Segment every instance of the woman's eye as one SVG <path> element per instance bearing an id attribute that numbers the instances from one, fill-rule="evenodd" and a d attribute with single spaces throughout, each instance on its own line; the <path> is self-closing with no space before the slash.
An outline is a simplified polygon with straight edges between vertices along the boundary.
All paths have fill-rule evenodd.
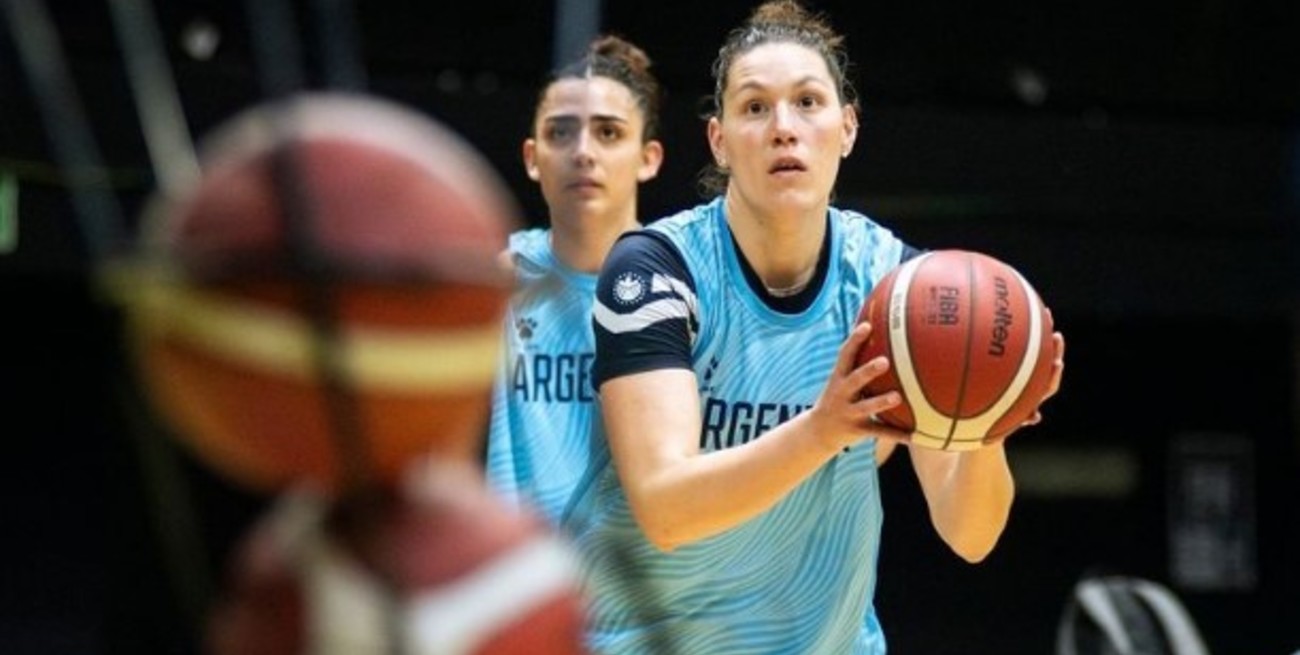
<path id="1" fill-rule="evenodd" d="M 553 126 L 547 130 L 545 135 L 548 140 L 554 142 L 564 142 L 571 138 L 572 134 L 572 130 L 565 126 Z"/>
<path id="2" fill-rule="evenodd" d="M 619 140 L 622 136 L 622 132 L 618 128 L 610 126 L 601 128 L 597 131 L 598 138 L 603 142 L 613 142 Z"/>

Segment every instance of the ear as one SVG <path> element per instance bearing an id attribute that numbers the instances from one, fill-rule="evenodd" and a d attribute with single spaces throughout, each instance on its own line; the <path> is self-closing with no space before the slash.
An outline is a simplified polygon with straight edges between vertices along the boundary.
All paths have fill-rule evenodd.
<path id="1" fill-rule="evenodd" d="M 851 105 L 845 104 L 842 109 L 843 114 L 844 132 L 842 139 L 841 155 L 844 159 L 851 153 L 857 137 L 859 128 L 859 121 L 856 109 Z"/>
<path id="2" fill-rule="evenodd" d="M 716 116 L 709 118 L 707 125 L 707 136 L 714 162 L 720 166 L 726 166 L 726 160 L 721 126 L 720 122 Z"/>
<path id="3" fill-rule="evenodd" d="M 540 173 L 536 161 L 536 141 L 532 137 L 524 140 L 522 147 L 522 157 L 525 167 L 527 176 L 534 181 L 539 181 L 540 177 Z"/>
<path id="4" fill-rule="evenodd" d="M 656 177 L 663 161 L 664 152 L 663 147 L 661 142 L 657 140 L 651 140 L 642 145 L 642 163 L 637 176 L 638 182 L 646 182 Z"/>

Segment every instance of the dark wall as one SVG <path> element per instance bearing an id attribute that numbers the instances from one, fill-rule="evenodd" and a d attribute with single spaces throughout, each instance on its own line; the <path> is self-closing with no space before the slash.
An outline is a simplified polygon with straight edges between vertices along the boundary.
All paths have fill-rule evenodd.
<path id="1" fill-rule="evenodd" d="M 1282 355 L 1293 351 L 1294 332 L 1285 319 L 1098 319 L 1072 314 L 1064 327 L 1070 341 L 1067 385 L 1045 408 L 1045 423 L 1014 436 L 1009 446 L 1013 469 L 1021 479 L 1020 494 L 1008 528 L 994 553 L 982 564 L 970 567 L 947 552 L 929 527 L 924 504 L 905 460 L 889 463 L 883 471 L 889 496 L 881 566 L 880 613 L 898 653 L 1052 653 L 1057 624 L 1073 584 L 1086 572 L 1107 571 L 1143 576 L 1169 584 L 1181 596 L 1200 627 L 1212 653 L 1291 653 L 1300 639 L 1294 618 L 1300 608 L 1295 551 L 1300 542 L 1300 517 L 1292 500 L 1297 492 L 1297 438 L 1288 408 L 1294 407 L 1293 361 Z M 1177 447 L 1187 436 L 1204 433 L 1227 444 L 1243 440 L 1253 448 L 1253 504 L 1226 521 L 1238 529 L 1247 521 L 1254 532 L 1251 553 L 1258 583 L 1249 589 L 1199 589 L 1180 585 L 1172 571 L 1172 526 L 1184 501 L 1177 483 Z M 1089 495 L 1051 490 L 1027 483 L 1037 458 L 1017 457 L 1051 448 L 1080 453 L 1097 450 L 1131 454 L 1132 486 L 1122 493 Z M 1188 359 L 1204 364 L 1212 372 L 1200 376 Z M 1075 466 L 1095 469 L 1082 456 Z"/>
<path id="2" fill-rule="evenodd" d="M 978 567 L 958 562 L 934 537 L 904 455 L 885 467 L 886 519 L 878 605 L 895 653 L 1049 653 L 1069 587 L 1086 569 L 1107 567 L 1176 584 L 1217 655 L 1288 653 L 1300 648 L 1300 509 L 1300 428 L 1296 423 L 1300 324 L 1297 137 L 1300 26 L 1286 2 L 1224 2 L 1091 3 L 1070 9 L 1053 3 L 819 3 L 848 35 L 864 107 L 860 143 L 842 171 L 837 202 L 870 213 L 919 246 L 983 249 L 1018 265 L 1052 307 L 1069 344 L 1066 386 L 1046 407 L 1046 422 L 1013 438 L 1013 466 L 1029 481 L 1037 464 L 1023 454 L 1118 452 L 1132 465 L 1132 485 L 1116 495 L 1061 494 L 1026 484 L 998 550 Z M 38 107 L 6 33 L 0 37 L 0 169 L 20 179 L 20 241 L 0 258 L 5 363 L 0 368 L 12 450 L 5 467 L 6 583 L 0 598 L 0 650 L 7 652 L 191 652 L 193 613 L 219 573 L 225 550 L 264 500 L 224 485 L 167 440 L 137 396 L 121 338 L 121 318 L 98 292 L 93 263 L 104 247 L 71 204 Z M 517 160 L 539 79 L 550 63 L 552 13 L 548 3 L 475 2 L 453 8 L 431 3 L 357 3 L 357 29 L 368 89 L 419 107 L 462 132 L 496 164 L 535 224 L 544 224 L 544 207 Z M 743 17 L 749 3 L 608 3 L 604 25 L 646 45 L 669 92 L 663 123 L 669 157 L 660 178 L 646 185 L 641 214 L 649 220 L 695 201 L 693 176 L 707 160 L 697 101 L 711 90 L 707 68 L 726 29 Z M 1177 444 L 1194 434 L 1225 435 L 1250 446 L 1249 508 L 1255 583 L 1234 591 L 1179 588 L 1172 571 L 1170 526 L 1183 501 L 1174 482 Z M 89 0 L 51 3 L 70 57 L 128 238 L 141 200 L 155 185 L 107 8 Z M 159 6 L 188 119 L 198 134 L 265 92 L 241 3 L 186 1 Z M 225 37 L 212 60 L 195 60 L 177 46 L 176 35 L 197 16 L 215 22 Z M 309 84 L 318 87 L 327 79 L 308 3 L 295 3 Z M 1045 97 L 1016 88 L 1035 79 L 1047 85 Z"/>

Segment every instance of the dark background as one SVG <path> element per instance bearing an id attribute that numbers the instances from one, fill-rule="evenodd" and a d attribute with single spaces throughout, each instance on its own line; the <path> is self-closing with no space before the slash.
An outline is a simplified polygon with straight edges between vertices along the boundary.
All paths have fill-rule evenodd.
<path id="1" fill-rule="evenodd" d="M 994 554 L 979 567 L 960 563 L 932 536 L 915 482 L 901 457 L 884 470 L 887 520 L 877 604 L 895 653 L 1052 653 L 1058 618 L 1077 576 L 1098 567 L 1164 581 L 1184 599 L 1215 655 L 1291 654 L 1300 648 L 1300 445 L 1297 429 L 1300 219 L 1300 20 L 1293 2 L 1186 1 L 1057 3 L 914 0 L 906 3 L 814 2 L 846 34 L 865 111 L 858 146 L 841 173 L 837 202 L 884 221 L 916 246 L 982 249 L 1016 265 L 1040 290 L 1070 344 L 1065 388 L 1046 408 L 1046 423 L 1016 436 L 1011 453 L 1022 486 L 1011 524 Z M 0 260 L 4 464 L 0 650 L 7 653 L 191 653 L 194 613 L 210 591 L 228 545 L 265 500 L 227 486 L 170 443 L 139 400 L 121 345 L 120 316 L 96 286 L 94 263 L 133 231 L 140 201 L 156 186 L 107 3 L 69 0 L 48 2 L 123 223 L 114 233 L 112 212 L 89 218 L 75 211 L 49 135 L 60 125 L 37 102 L 7 28 L 0 36 L 0 170 L 19 181 L 18 241 Z M 534 224 L 545 223 L 540 195 L 523 174 L 518 155 L 540 79 L 554 58 L 557 8 L 548 2 L 303 2 L 286 5 L 293 23 L 271 24 L 277 57 L 265 65 L 244 2 L 178 0 L 153 3 L 190 127 L 195 134 L 279 88 L 271 73 L 302 66 L 302 87 L 354 84 L 426 111 L 460 131 L 498 166 Z M 596 2 L 600 27 L 627 35 L 647 48 L 669 93 L 663 116 L 668 159 L 659 178 L 644 187 L 642 214 L 648 220 L 696 201 L 693 180 L 707 155 L 697 100 L 712 90 L 708 68 L 727 29 L 745 17 L 750 2 Z M 1198 585 L 1175 567 L 1176 532 L 1191 515 L 1210 538 L 1242 547 L 1229 577 Z M 1222 511 L 1196 510 L 1184 480 L 1195 471 L 1220 473 Z M 203 21 L 219 31 L 220 43 L 208 59 L 187 52 L 181 35 Z M 321 37 L 317 27 L 327 5 L 352 14 L 352 31 Z M 329 62 L 327 43 L 342 44 L 360 75 L 340 78 Z M 1223 444 L 1198 461 L 1181 454 L 1187 444 Z M 1197 561 L 1222 564 L 1224 551 L 1210 551 Z"/>

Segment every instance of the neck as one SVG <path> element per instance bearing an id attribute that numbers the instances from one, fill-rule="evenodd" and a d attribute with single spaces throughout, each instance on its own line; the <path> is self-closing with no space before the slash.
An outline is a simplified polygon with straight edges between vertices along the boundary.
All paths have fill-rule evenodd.
<path id="1" fill-rule="evenodd" d="M 804 288 L 814 276 L 826 228 L 826 206 L 821 207 L 820 211 L 787 215 L 761 214 L 728 195 L 726 203 L 727 218 L 738 245 L 749 263 L 770 293 L 777 296 L 794 295 Z"/>
<path id="2" fill-rule="evenodd" d="M 598 219 L 558 220 L 552 215 L 551 228 L 551 247 L 556 258 L 568 268 L 585 273 L 597 273 L 614 242 L 624 233 L 639 228 L 634 208 L 617 217 L 603 216 Z"/>
<path id="3" fill-rule="evenodd" d="M 807 287 L 815 272 L 815 268 L 808 270 L 806 274 L 802 274 L 797 278 L 793 284 L 785 287 L 777 287 L 765 286 L 766 291 L 773 297 L 783 298 L 797 295 Z"/>

